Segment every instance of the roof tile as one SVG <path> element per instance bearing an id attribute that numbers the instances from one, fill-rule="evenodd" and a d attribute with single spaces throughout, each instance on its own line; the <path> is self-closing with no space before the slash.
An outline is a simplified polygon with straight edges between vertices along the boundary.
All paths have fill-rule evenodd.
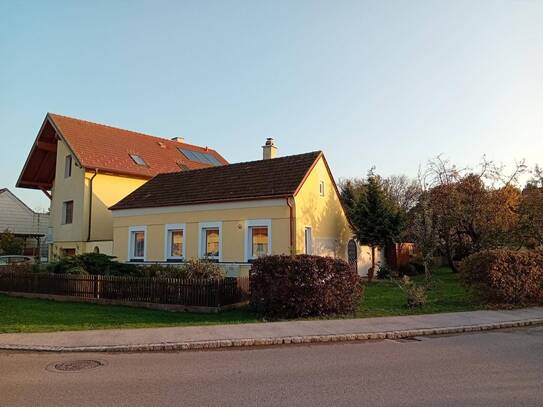
<path id="1" fill-rule="evenodd" d="M 294 194 L 315 162 L 322 155 L 320 151 L 265 160 L 232 164 L 224 166 L 174 173 L 159 174 L 110 208 L 111 210 L 171 206 L 267 198 L 288 197 Z"/>

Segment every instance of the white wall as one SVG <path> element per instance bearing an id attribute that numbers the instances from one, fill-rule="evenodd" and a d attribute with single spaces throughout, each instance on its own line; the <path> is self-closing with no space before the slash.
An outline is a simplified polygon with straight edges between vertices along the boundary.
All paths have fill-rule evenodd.
<path id="1" fill-rule="evenodd" d="M 16 234 L 42 234 L 47 235 L 49 223 L 49 214 L 37 214 L 20 201 L 8 189 L 0 194 L 0 233 L 7 229 Z"/>
<path id="2" fill-rule="evenodd" d="M 362 276 L 367 276 L 368 271 L 371 267 L 372 263 L 371 256 L 371 248 L 368 246 L 360 246 L 359 244 L 358 249 L 358 261 L 357 259 L 358 274 Z M 374 272 L 374 276 L 376 275 L 379 264 L 384 264 L 385 262 L 384 250 L 380 248 L 375 248 L 375 260 L 376 268 Z"/>

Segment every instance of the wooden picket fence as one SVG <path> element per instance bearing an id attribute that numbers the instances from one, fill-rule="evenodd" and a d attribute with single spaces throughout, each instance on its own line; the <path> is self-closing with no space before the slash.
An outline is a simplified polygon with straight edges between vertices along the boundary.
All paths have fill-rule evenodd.
<path id="1" fill-rule="evenodd" d="M 147 303 L 219 308 L 225 306 L 240 303 L 248 299 L 249 289 L 249 277 L 227 277 L 219 279 L 189 279 L 86 275 L 77 275 L 38 273 L 4 272 L 0 274 L 0 291 L 16 293 L 31 293 L 64 296 L 79 298 L 113 300 L 134 303 L 140 302 Z"/>

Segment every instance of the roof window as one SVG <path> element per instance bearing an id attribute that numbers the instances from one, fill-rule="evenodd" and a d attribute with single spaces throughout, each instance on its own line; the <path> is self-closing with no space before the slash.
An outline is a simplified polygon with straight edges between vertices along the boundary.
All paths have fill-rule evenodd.
<path id="1" fill-rule="evenodd" d="M 132 159 L 137 165 L 142 166 L 147 166 L 146 162 L 138 155 L 134 154 L 129 154 Z"/>

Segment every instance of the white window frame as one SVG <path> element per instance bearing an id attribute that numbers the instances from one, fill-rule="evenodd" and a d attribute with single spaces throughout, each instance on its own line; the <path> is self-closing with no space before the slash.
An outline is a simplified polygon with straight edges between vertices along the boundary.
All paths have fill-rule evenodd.
<path id="1" fill-rule="evenodd" d="M 164 257 L 165 261 L 172 260 L 181 260 L 186 259 L 186 226 L 183 222 L 183 224 L 165 224 L 165 235 L 164 240 L 165 244 L 164 253 Z M 171 250 L 171 246 L 170 231 L 176 231 L 181 230 L 183 233 L 182 256 L 170 256 Z"/>
<path id="2" fill-rule="evenodd" d="M 304 253 L 306 254 L 313 255 L 314 245 L 313 231 L 311 226 L 305 226 L 304 231 Z M 310 237 L 309 242 L 310 244 L 308 246 L 307 232 L 309 231 L 310 233 Z"/>
<path id="3" fill-rule="evenodd" d="M 246 221 L 245 230 L 245 263 L 256 258 L 257 257 L 252 256 L 252 236 L 251 229 L 254 227 L 267 227 L 268 231 L 268 247 L 267 254 L 270 255 L 272 254 L 272 219 L 253 219 Z"/>
<path id="4" fill-rule="evenodd" d="M 130 226 L 128 229 L 128 252 L 127 261 L 141 261 L 145 262 L 147 258 L 147 225 L 139 225 L 137 226 Z M 135 232 L 144 232 L 144 257 L 137 257 L 133 256 L 134 248 L 134 243 L 132 237 Z"/>
<path id="5" fill-rule="evenodd" d="M 324 197 L 325 195 L 325 184 L 324 180 L 321 180 L 319 183 L 319 193 L 321 197 Z"/>
<path id="6" fill-rule="evenodd" d="M 222 262 L 223 253 L 222 236 L 222 222 L 200 222 L 199 225 L 199 248 L 198 252 L 200 258 L 206 258 Z M 206 236 L 203 232 L 206 229 L 219 229 L 219 256 L 206 256 L 205 254 L 206 244 L 205 240 Z"/>

